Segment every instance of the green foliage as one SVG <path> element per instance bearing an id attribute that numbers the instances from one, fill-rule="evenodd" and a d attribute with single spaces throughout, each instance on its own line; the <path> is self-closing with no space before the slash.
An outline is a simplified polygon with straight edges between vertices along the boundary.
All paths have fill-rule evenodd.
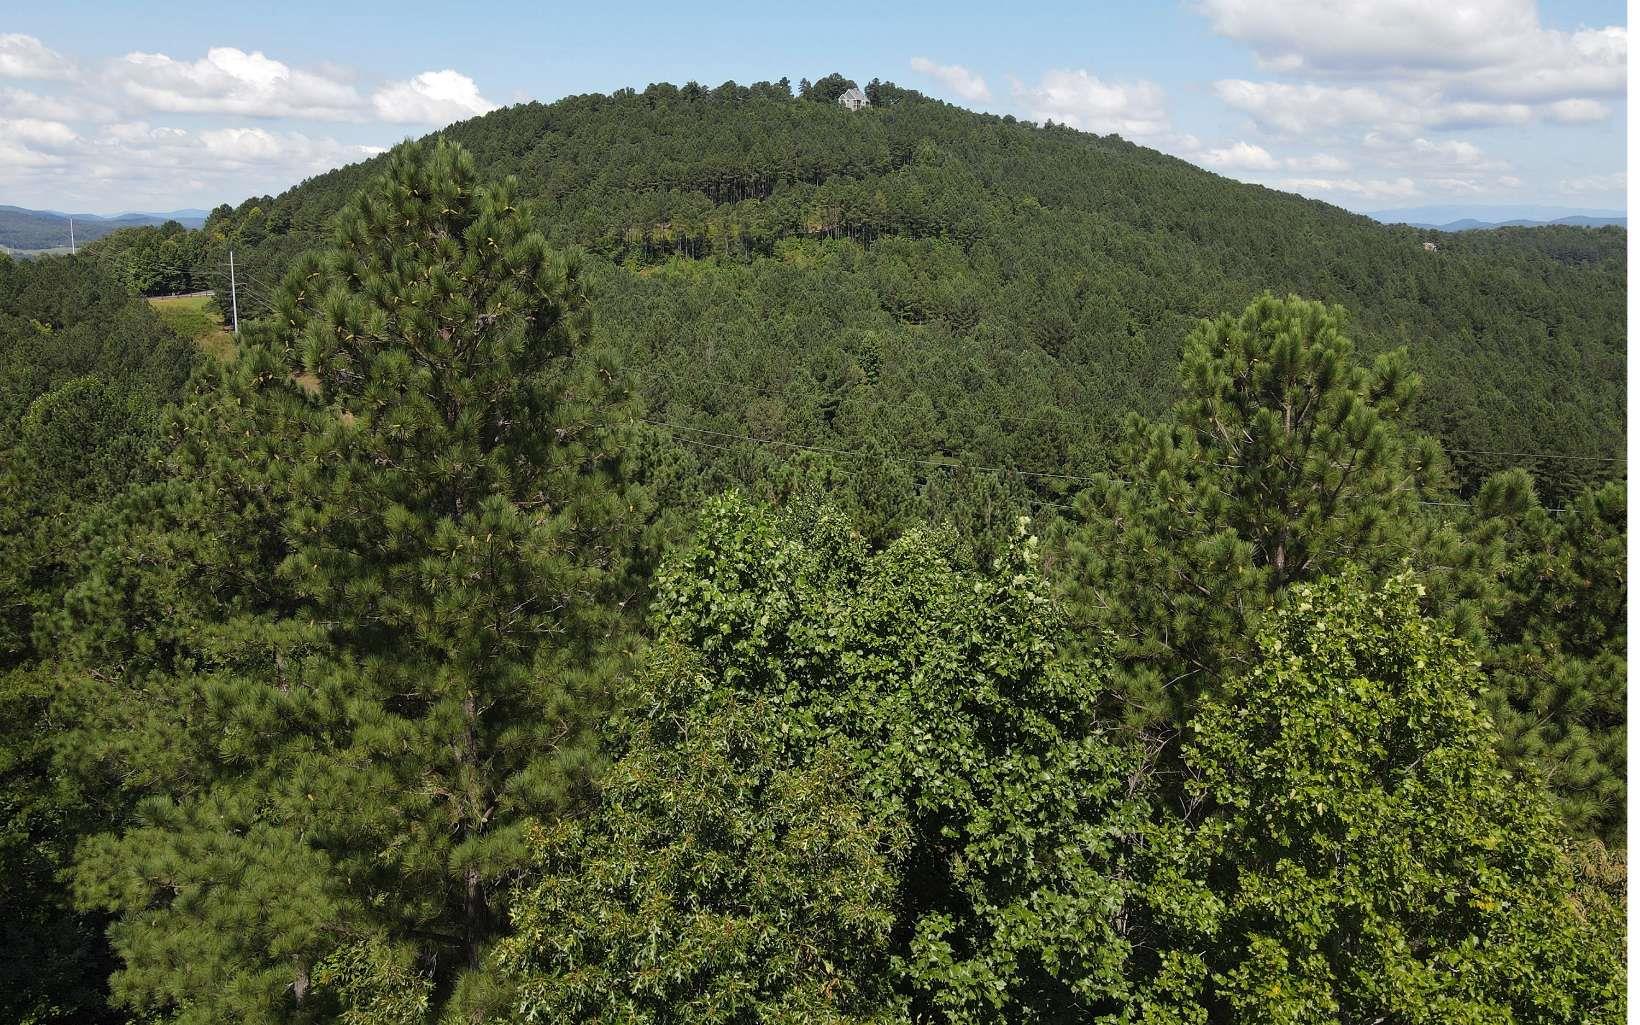
<path id="1" fill-rule="evenodd" d="M 325 1022 L 391 1025 L 439 1020 L 1557 1021 L 1614 1019 L 1622 1007 L 1626 549 L 1621 456 L 1626 232 L 1564 228 L 1465 234 L 1425 254 L 1416 233 L 1217 177 L 1117 139 L 971 114 L 873 80 L 871 112 L 842 111 L 834 75 L 814 83 L 695 84 L 514 106 L 274 196 L 217 209 L 199 234 L 168 226 L 114 234 L 80 257 L 0 264 L 0 921 L 0 1017 L 24 1021 Z M 251 283 L 236 358 L 211 368 L 132 291 L 189 287 L 232 248 Z M 633 663 L 642 611 L 658 651 L 621 708 L 611 692 Z M 654 576 L 651 553 L 689 529 L 696 535 Z M 1040 511 L 1047 545 L 1021 536 L 1024 511 Z"/>
<path id="2" fill-rule="evenodd" d="M 799 444 L 851 451 L 832 491 L 903 468 L 916 491 L 889 531 L 941 520 L 953 496 L 931 492 L 947 474 L 897 459 L 957 460 L 1012 471 L 1084 474 L 1108 469 L 1113 429 L 1129 411 L 1155 417 L 1176 399 L 1179 343 L 1200 319 L 1243 307 L 1262 293 L 1297 294 L 1352 310 L 1351 336 L 1366 360 L 1403 346 L 1429 385 L 1412 425 L 1442 440 L 1466 491 L 1499 469 L 1525 464 L 1552 503 L 1622 470 L 1626 231 L 1556 228 L 1455 234 L 1426 254 L 1417 229 L 1384 225 L 1311 200 L 1231 181 L 1123 140 L 972 113 L 883 82 L 866 117 L 827 102 L 794 101 L 779 83 L 708 89 L 665 85 L 509 107 L 443 130 L 470 150 L 486 178 L 519 177 L 518 199 L 539 211 L 551 242 L 586 247 L 610 345 L 646 374 L 636 384 L 659 418 L 691 428 L 758 437 L 759 444 L 679 431 L 715 492 L 730 484 L 755 492 Z M 213 215 L 204 233 L 218 251 L 232 243 L 248 272 L 270 279 L 321 238 L 340 206 L 381 166 L 374 160 L 316 177 L 277 197 L 256 197 Z M 1011 476 L 1005 524 L 1031 500 L 1068 501 L 1074 480 Z M 957 491 L 963 516 L 995 499 Z"/>
<path id="3" fill-rule="evenodd" d="M 1188 340 L 1180 371 L 1186 393 L 1168 419 L 1156 424 L 1131 421 L 1114 476 L 1082 495 L 1066 546 L 1064 575 L 1072 604 L 1090 620 L 1116 631 L 1128 663 L 1142 668 L 1129 697 L 1160 715 L 1166 689 L 1177 709 L 1213 682 L 1226 661 L 1234 663 L 1260 617 L 1286 587 L 1357 562 L 1388 570 L 1410 555 L 1422 497 L 1434 495 L 1441 459 L 1435 444 L 1408 431 L 1401 422 L 1417 383 L 1402 352 L 1379 357 L 1370 369 L 1356 364 L 1340 311 L 1299 299 L 1264 296 L 1240 314 L 1203 322 Z"/>
<path id="4" fill-rule="evenodd" d="M 48 675 L 24 668 L 0 673 L 0 877 L 6 881 L 0 888 L 0 1018 L 21 1023 L 110 1021 L 106 980 L 117 965 L 101 933 L 105 923 L 101 916 L 77 914 L 60 879 L 69 864 L 75 838 L 98 827 L 99 818 L 72 776 L 59 770 L 53 758 L 62 722 L 52 714 L 53 685 Z"/>
<path id="5" fill-rule="evenodd" d="M 1145 1021 L 1621 1021 L 1623 1017 L 1622 917 L 1576 904 L 1572 873 L 1547 802 L 1499 768 L 1491 722 L 1480 706 L 1482 681 L 1466 650 L 1419 616 L 1417 585 L 1403 576 L 1376 590 L 1357 574 L 1296 588 L 1259 639 L 1257 662 L 1207 701 L 1194 718 L 1184 757 L 1190 803 L 1183 818 L 1162 824 L 1149 839 L 1152 862 L 1145 888 L 1154 950 Z"/>
<path id="6" fill-rule="evenodd" d="M 840 96 L 849 89 L 856 87 L 856 83 L 840 74 L 834 72 L 814 81 L 802 94 L 801 98 L 826 103 L 835 103 Z"/>
<path id="7" fill-rule="evenodd" d="M 336 992 L 341 1009 L 335 1019 L 339 1025 L 421 1025 L 430 1009 L 432 984 L 430 974 L 417 968 L 414 948 L 410 946 L 390 947 L 378 937 L 338 948 L 315 968 L 314 981 L 318 986 Z"/>
<path id="8" fill-rule="evenodd" d="M 895 878 L 889 867 L 900 855 L 893 827 L 874 818 L 845 755 L 834 746 L 819 747 L 798 763 L 783 749 L 784 721 L 768 698 L 743 698 L 674 660 L 656 667 L 656 689 L 644 695 L 617 743 L 625 752 L 602 779 L 600 809 L 591 820 L 564 819 L 538 834 L 534 883 L 513 905 L 514 935 L 503 944 L 499 960 L 516 987 L 517 1016 L 525 1022 L 849 1022 L 895 1020 L 895 1000 L 887 984 Z"/>
<path id="9" fill-rule="evenodd" d="M 177 396 L 198 358 L 191 344 L 168 331 L 147 304 L 130 296 L 101 266 L 84 257 L 64 257 L 15 262 L 0 255 L 0 448 L 11 445 L 13 432 L 34 401 L 58 386 L 80 377 L 95 377 L 156 408 Z"/>
<path id="10" fill-rule="evenodd" d="M 735 500 L 711 505 L 697 542 L 663 574 L 656 608 L 663 635 L 698 654 L 701 675 L 745 701 L 767 704 L 777 718 L 784 757 L 802 766 L 818 751 L 840 743 L 854 763 L 868 805 L 906 829 L 905 846 L 892 863 L 898 879 L 893 978 L 914 1016 L 953 1021 L 1031 1021 L 1116 1008 L 1125 993 L 1124 942 L 1116 916 L 1124 896 L 1122 837 L 1137 832 L 1146 812 L 1134 795 L 1140 764 L 1108 740 L 1093 712 L 1105 665 L 1056 658 L 1061 621 L 1041 579 L 1030 569 L 1032 542 L 1022 541 L 991 574 L 956 570 L 943 537 L 914 532 L 875 556 L 835 513 L 821 512 L 788 521 Z"/>
<path id="11" fill-rule="evenodd" d="M 76 913 L 63 879 L 77 838 L 105 824 L 108 810 L 56 756 L 70 726 L 57 704 L 57 680 L 42 663 L 52 651 L 44 621 L 58 613 L 70 589 L 86 542 L 80 526 L 117 502 L 127 489 L 147 484 L 162 471 L 149 449 L 159 439 L 163 405 L 179 395 L 194 358 L 191 349 L 97 268 L 83 259 L 47 259 L 16 265 L 0 256 L 0 879 L 0 1018 L 17 1021 L 102 1020 L 107 1016 L 106 980 L 113 966 L 100 915 Z"/>
<path id="12" fill-rule="evenodd" d="M 1552 516 L 1541 508 L 1522 473 L 1491 480 L 1476 499 L 1475 515 L 1484 522 L 1505 523 L 1506 531 L 1499 543 L 1500 588 L 1488 622 L 1492 643 L 1483 648 L 1483 664 L 1492 685 L 1494 713 L 1505 736 L 1504 755 L 1514 764 L 1545 776 L 1571 829 L 1621 844 L 1626 820 L 1626 490 L 1615 483 L 1579 494 L 1562 515 Z"/>
<path id="13" fill-rule="evenodd" d="M 147 296 L 185 293 L 208 289 L 224 281 L 226 268 L 219 270 L 210 264 L 205 236 L 172 220 L 162 224 L 125 228 L 113 232 L 85 247 L 85 253 L 107 268 L 135 294 Z"/>
<path id="14" fill-rule="evenodd" d="M 126 963 L 114 985 L 129 1007 L 176 1014 L 178 1021 L 305 1020 L 354 997 L 391 1009 L 412 998 L 386 969 L 365 970 L 344 948 L 368 942 L 432 978 L 432 1000 L 467 999 L 483 987 L 463 981 L 507 922 L 507 881 L 525 857 L 524 823 L 574 801 L 594 762 L 593 733 L 603 701 L 604 653 L 620 637 L 614 603 L 628 594 L 626 529 L 642 496 L 621 484 L 604 419 L 620 399 L 587 336 L 586 300 L 572 258 L 550 251 L 503 187 L 482 187 L 457 146 L 405 147 L 339 222 L 334 246 L 294 268 L 276 301 L 278 319 L 250 336 L 236 361 L 178 417 L 190 466 L 223 482 L 171 503 L 182 515 L 228 491 L 244 549 L 260 557 L 240 606 L 191 634 L 95 716 L 90 747 L 130 773 L 155 753 L 107 740 L 115 714 L 141 719 L 156 693 L 176 692 L 173 721 L 162 711 L 134 736 L 172 736 L 178 775 L 198 788 L 157 780 L 124 829 L 86 844 L 76 872 L 81 902 L 118 915 L 112 938 Z M 148 543 L 198 545 L 186 520 Z M 314 988 L 318 965 L 331 964 L 339 990 Z M 82 602 L 94 623 L 111 602 L 90 592 Z"/>

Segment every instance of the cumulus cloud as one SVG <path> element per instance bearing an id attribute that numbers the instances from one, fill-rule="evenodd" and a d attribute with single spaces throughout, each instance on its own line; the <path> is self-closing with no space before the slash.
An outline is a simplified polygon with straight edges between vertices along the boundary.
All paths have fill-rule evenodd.
<path id="1" fill-rule="evenodd" d="M 1085 130 L 1142 138 L 1161 135 L 1171 130 L 1163 89 L 1146 79 L 1125 83 L 1105 81 L 1085 70 L 1049 70 L 1034 86 L 1014 83 L 1014 94 L 1036 120 L 1051 120 Z"/>
<path id="2" fill-rule="evenodd" d="M 33 79 L 68 79 L 74 77 L 75 71 L 73 63 L 58 53 L 45 46 L 38 38 L 20 33 L 0 33 L 0 76 Z"/>
<path id="3" fill-rule="evenodd" d="M 57 122 L 32 118 L 0 119 L 0 168 L 35 168 L 59 165 L 65 162 L 64 152 L 77 138 L 73 130 L 66 125 Z"/>
<path id="4" fill-rule="evenodd" d="M 1398 119 L 1395 104 L 1376 90 L 1364 87 L 1343 87 L 1232 79 L 1216 81 L 1214 88 L 1219 98 L 1227 105 L 1250 116 L 1261 129 L 1277 134 L 1294 135 L 1312 134 L 1319 130 L 1352 123 L 1372 123 Z"/>
<path id="5" fill-rule="evenodd" d="M 452 69 L 425 71 L 409 79 L 387 83 L 367 98 L 356 89 L 351 71 L 333 65 L 301 70 L 258 51 L 248 52 L 232 47 L 213 47 L 198 61 L 177 60 L 165 54 L 133 52 L 110 65 L 104 77 L 126 102 L 146 111 L 172 113 L 217 113 L 269 119 L 290 117 L 326 121 L 383 121 L 393 123 L 440 125 L 494 110 L 497 106 L 483 97 L 473 79 Z"/>
<path id="6" fill-rule="evenodd" d="M 1394 166 L 1438 170 L 1442 169 L 1493 170 L 1503 167 L 1502 162 L 1492 159 L 1477 145 L 1466 140 L 1450 139 L 1433 140 L 1421 137 L 1409 139 L 1370 131 L 1363 139 L 1363 146 L 1372 152 L 1379 160 Z"/>
<path id="7" fill-rule="evenodd" d="M 1281 71 L 1301 68 L 1366 70 L 1382 68 L 1474 66 L 1498 60 L 1512 51 L 1514 39 L 1537 30 L 1535 9 L 1531 0 L 1469 0 L 1432 4 L 1424 0 L 1382 0 L 1369 4 L 1340 0 L 1201 0 L 1199 7 L 1219 34 L 1251 45 L 1260 58 Z"/>
<path id="8" fill-rule="evenodd" d="M 1619 95 L 1626 87 L 1626 30 L 1622 25 L 1565 32 L 1545 28 L 1539 20 L 1536 0 L 1450 0 L 1439 4 L 1421 0 L 1376 0 L 1371 4 L 1346 0 L 1199 0 L 1198 7 L 1219 34 L 1251 46 L 1266 68 L 1285 73 L 1304 72 L 1362 78 L 1422 76 L 1441 83 L 1454 94 L 1541 102 L 1589 93 Z"/>
<path id="9" fill-rule="evenodd" d="M 104 105 L 76 96 L 44 95 L 27 90 L 9 87 L 0 87 L 0 116 L 33 117 L 63 121 L 86 120 L 107 120 L 113 116 L 112 110 Z"/>
<path id="10" fill-rule="evenodd" d="M 910 65 L 914 71 L 933 77 L 958 96 L 966 100 L 978 102 L 991 100 L 991 92 L 984 78 L 961 65 L 941 65 L 925 57 L 912 58 Z"/>
<path id="11" fill-rule="evenodd" d="M 496 109 L 496 105 L 485 99 L 472 79 L 454 70 L 426 71 L 407 81 L 391 83 L 376 92 L 371 99 L 375 112 L 380 119 L 388 122 L 441 125 L 486 113 Z"/>
<path id="12" fill-rule="evenodd" d="M 51 123 L 22 124 L 17 120 L 0 121 L 0 187 L 26 203 L 29 197 L 50 197 L 52 205 L 112 206 L 111 198 L 126 209 L 146 205 L 173 206 L 187 202 L 212 203 L 253 194 L 279 192 L 305 177 L 369 156 L 371 148 L 293 131 L 276 131 L 258 127 L 191 130 L 139 121 L 116 122 L 78 133 Z"/>
<path id="13" fill-rule="evenodd" d="M 139 51 L 80 69 L 33 37 L 0 33 L 0 78 L 61 79 L 61 83 L 27 88 L 0 85 L 0 186 L 12 201 L 61 206 L 71 203 L 98 208 L 192 202 L 208 203 L 281 190 L 306 177 L 383 151 L 382 146 L 345 142 L 267 122 L 279 120 L 439 125 L 496 109 L 471 78 L 452 69 L 432 70 L 370 90 L 350 68 L 324 64 L 298 68 L 265 53 L 228 46 L 212 47 L 197 59 Z M 186 127 L 157 123 L 170 114 L 196 116 Z M 402 133 L 383 127 L 371 144 Z"/>
<path id="14" fill-rule="evenodd" d="M 1448 101 L 1436 95 L 1426 95 L 1422 100 L 1416 96 L 1410 100 L 1412 115 L 1403 121 L 1408 124 L 1418 123 L 1441 130 L 1458 130 L 1505 125 L 1523 125 L 1531 121 L 1539 113 L 1526 104 L 1479 101 Z"/>
<path id="15" fill-rule="evenodd" d="M 1403 176 L 1392 180 L 1344 178 L 1291 178 L 1282 180 L 1279 184 L 1281 188 L 1306 194 L 1320 193 L 1325 195 L 1346 196 L 1365 199 L 1408 198 L 1420 195 L 1421 191 L 1418 185 L 1412 178 Z"/>
<path id="16" fill-rule="evenodd" d="M 76 133 L 68 126 L 59 122 L 34 118 L 0 120 L 0 136 L 31 146 L 48 149 L 60 149 L 75 141 Z"/>
<path id="17" fill-rule="evenodd" d="M 1592 101 L 1567 101 L 1539 112 L 1526 104 L 1449 100 L 1435 92 L 1409 84 L 1385 89 L 1363 85 L 1336 85 L 1229 79 L 1215 82 L 1215 93 L 1226 105 L 1249 116 L 1260 130 L 1281 136 L 1308 136 L 1352 125 L 1368 125 L 1379 131 L 1411 135 L 1428 128 L 1443 131 L 1528 123 L 1539 113 L 1556 120 L 1595 119 L 1608 113 L 1603 106 Z"/>
<path id="18" fill-rule="evenodd" d="M 1536 0 L 1374 0 L 1194 0 L 1194 6 L 1220 35 L 1246 45 L 1271 77 L 1267 80 L 1225 79 L 1214 83 L 1215 94 L 1228 108 L 1248 116 L 1255 144 L 1271 150 L 1301 140 L 1344 152 L 1337 166 L 1296 157 L 1283 158 L 1284 168 L 1307 175 L 1284 180 L 1281 186 L 1337 201 L 1404 198 L 1412 194 L 1480 195 L 1520 189 L 1521 180 L 1472 141 L 1441 137 L 1503 126 L 1594 124 L 1614 117 L 1612 100 L 1626 90 L 1627 32 L 1621 25 L 1564 31 L 1543 25 Z"/>
<path id="19" fill-rule="evenodd" d="M 351 84 L 323 74 L 297 69 L 257 51 L 248 53 L 233 47 L 213 47 L 198 61 L 178 61 L 164 54 L 133 52 L 115 62 L 107 71 L 108 80 L 128 99 L 151 111 L 179 113 L 221 113 L 263 118 L 296 116 L 321 120 L 349 120 L 359 117 L 362 101 Z"/>
<path id="20" fill-rule="evenodd" d="M 1327 153 L 1315 153 L 1306 155 L 1286 157 L 1283 161 L 1285 167 L 1294 171 L 1332 173 L 1339 173 L 1348 171 L 1351 165 L 1348 161 Z"/>
<path id="21" fill-rule="evenodd" d="M 1619 172 L 1570 178 L 1561 180 L 1559 186 L 1561 192 L 1573 195 L 1599 193 L 1626 192 L 1626 172 Z"/>
<path id="22" fill-rule="evenodd" d="M 1611 115 L 1610 109 L 1604 104 L 1596 100 L 1584 98 L 1573 98 L 1555 102 L 1546 106 L 1543 111 L 1548 119 L 1557 123 L 1570 124 L 1586 123 L 1604 120 Z"/>
<path id="23" fill-rule="evenodd" d="M 1280 166 L 1280 162 L 1262 147 L 1242 141 L 1238 141 L 1228 146 L 1207 150 L 1201 156 L 1201 160 L 1208 165 L 1228 170 L 1273 170 Z"/>

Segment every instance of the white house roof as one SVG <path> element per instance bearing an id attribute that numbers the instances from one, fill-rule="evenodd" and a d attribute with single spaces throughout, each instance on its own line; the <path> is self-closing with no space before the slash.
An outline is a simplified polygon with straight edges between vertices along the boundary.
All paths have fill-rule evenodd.
<path id="1" fill-rule="evenodd" d="M 846 100 L 855 100 L 865 102 L 869 102 L 864 93 L 858 87 L 851 87 L 842 94 L 839 98 L 839 102 Z"/>

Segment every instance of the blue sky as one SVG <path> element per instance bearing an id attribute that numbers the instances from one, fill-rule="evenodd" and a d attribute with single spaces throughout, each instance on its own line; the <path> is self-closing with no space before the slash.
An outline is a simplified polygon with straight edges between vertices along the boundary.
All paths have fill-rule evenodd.
<path id="1" fill-rule="evenodd" d="M 55 1 L 11 7 L 0 19 L 0 203 L 94 212 L 210 206 L 284 188 L 317 172 L 497 105 L 664 81 L 795 80 L 838 70 L 862 82 L 877 76 L 974 108 L 1120 134 L 1223 173 L 1364 210 L 1457 202 L 1616 208 L 1625 206 L 1626 12 L 1622 2 L 1551 3 L 1534 0 L 1169 0 L 1140 4 L 683 4 L 395 3 L 168 4 Z"/>

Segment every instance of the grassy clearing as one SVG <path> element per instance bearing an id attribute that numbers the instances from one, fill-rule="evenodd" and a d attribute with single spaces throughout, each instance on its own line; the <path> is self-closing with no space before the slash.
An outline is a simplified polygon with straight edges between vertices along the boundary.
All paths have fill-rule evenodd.
<path id="1" fill-rule="evenodd" d="M 211 294 L 155 298 L 149 300 L 156 312 L 172 331 L 182 337 L 192 339 L 208 354 L 220 360 L 231 361 L 235 353 L 233 335 L 226 330 Z"/>

